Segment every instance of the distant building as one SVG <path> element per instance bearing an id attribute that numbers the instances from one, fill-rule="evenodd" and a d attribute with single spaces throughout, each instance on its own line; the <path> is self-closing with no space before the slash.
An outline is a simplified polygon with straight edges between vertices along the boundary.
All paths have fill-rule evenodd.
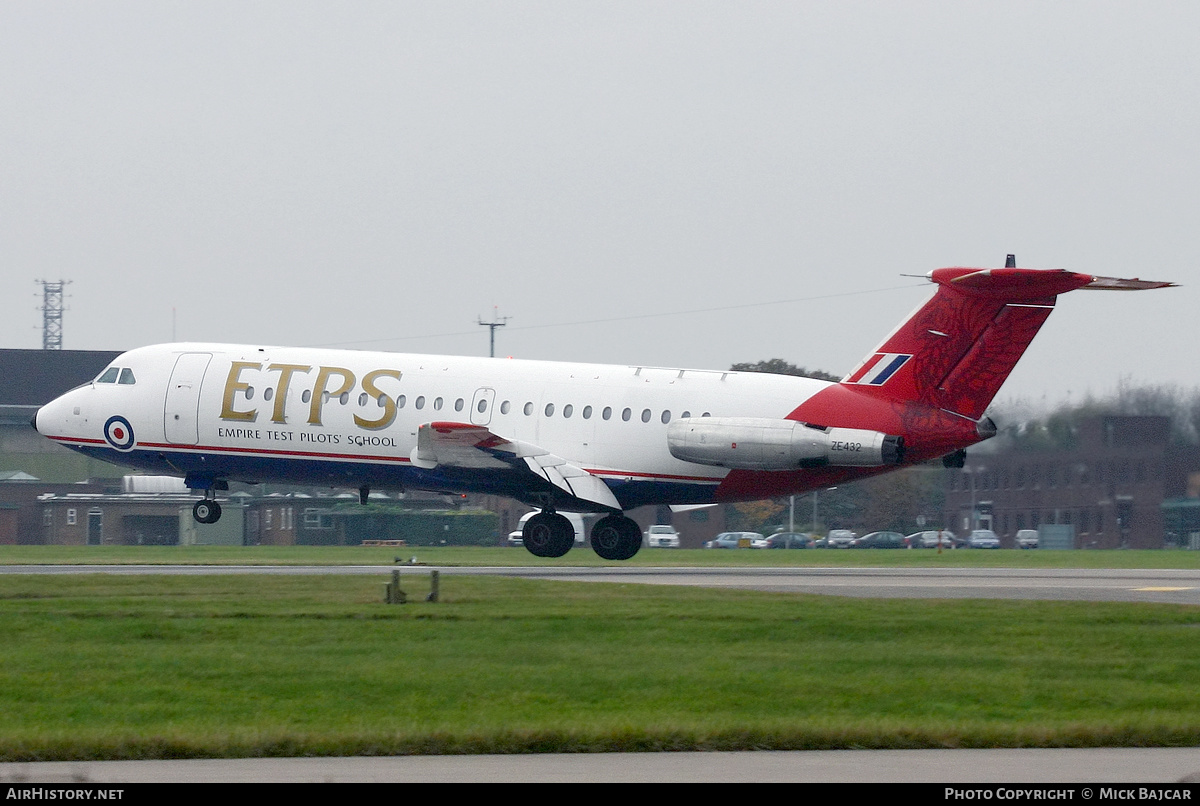
<path id="1" fill-rule="evenodd" d="M 191 516 L 196 495 L 176 492 L 162 493 L 82 493 L 72 492 L 62 494 L 48 493 L 40 497 L 37 502 L 41 515 L 41 543 L 47 545 L 243 545 L 243 511 L 235 504 L 223 504 L 224 513 L 218 524 L 198 525 Z"/>
<path id="2" fill-rule="evenodd" d="M 1171 445 L 1169 418 L 1156 416 L 1100 416 L 1082 421 L 1072 447 L 1043 450 L 1012 450 L 996 453 L 969 453 L 965 468 L 947 474 L 945 522 L 961 536 L 976 528 L 993 528 L 1005 546 L 1012 546 L 1016 531 L 1053 523 L 1073 526 L 1076 548 L 1162 548 L 1167 531 L 1162 514 L 1163 501 L 1184 495 L 1190 474 L 1200 470 L 1200 448 Z"/>

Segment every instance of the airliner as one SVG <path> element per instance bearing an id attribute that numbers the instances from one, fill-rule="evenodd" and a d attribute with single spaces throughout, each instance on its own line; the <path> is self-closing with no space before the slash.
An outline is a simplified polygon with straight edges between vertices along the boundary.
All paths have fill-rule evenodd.
<path id="1" fill-rule="evenodd" d="M 357 488 L 364 502 L 372 489 L 494 494 L 514 498 L 541 510 L 523 529 L 524 546 L 538 557 L 562 557 L 574 544 L 574 529 L 563 511 L 601 514 L 590 534 L 591 548 L 605 560 L 629 560 L 641 546 L 640 528 L 624 512 L 645 505 L 693 506 L 777 497 L 843 483 L 940 458 L 948 466 L 962 466 L 966 448 L 997 433 L 985 410 L 1055 305 L 1058 294 L 1077 289 L 1149 289 L 1174 284 L 1093 276 L 1068 271 L 1017 268 L 1011 255 L 1004 269 L 940 268 L 927 274 L 935 293 L 839 382 L 761 373 L 229 344 L 178 343 L 144 347 L 124 353 L 90 382 L 39 408 L 32 427 L 50 439 L 90 456 L 152 473 L 181 476 L 199 495 L 192 512 L 199 523 L 216 523 L 222 512 L 215 495 L 232 481 L 305 483 Z"/>

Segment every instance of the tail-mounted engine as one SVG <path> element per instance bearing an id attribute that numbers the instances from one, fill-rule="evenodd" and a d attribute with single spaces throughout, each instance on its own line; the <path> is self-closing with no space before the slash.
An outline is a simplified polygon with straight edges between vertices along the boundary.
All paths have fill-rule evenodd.
<path id="1" fill-rule="evenodd" d="M 898 465 L 903 461 L 904 449 L 903 437 L 866 430 L 816 426 L 785 419 L 704 417 L 679 419 L 671 422 L 667 430 L 668 447 L 673 456 L 685 461 L 734 469 L 769 470 L 789 470 L 806 467 L 837 466 L 873 466 Z"/>

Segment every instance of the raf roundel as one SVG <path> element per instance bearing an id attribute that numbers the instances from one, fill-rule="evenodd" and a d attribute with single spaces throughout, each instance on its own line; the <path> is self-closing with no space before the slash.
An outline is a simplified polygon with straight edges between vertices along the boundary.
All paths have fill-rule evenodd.
<path id="1" fill-rule="evenodd" d="M 120 451 L 130 451 L 134 447 L 135 441 L 133 429 L 127 419 L 119 415 L 108 418 L 104 427 L 104 437 L 111 446 Z"/>

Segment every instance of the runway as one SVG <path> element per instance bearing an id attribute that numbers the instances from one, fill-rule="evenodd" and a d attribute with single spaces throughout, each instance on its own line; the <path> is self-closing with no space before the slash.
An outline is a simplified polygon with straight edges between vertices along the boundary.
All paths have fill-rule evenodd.
<path id="1" fill-rule="evenodd" d="M 1194 790 L 1200 780 L 1200 748 L 1096 748 L 1090 749 L 873 750 L 559 754 L 321 758 L 278 758 L 146 761 L 0 763 L 0 784 L 204 783 L 340 783 L 357 782 L 492 783 L 532 782 L 595 783 L 764 783 L 768 782 L 982 784 L 1163 784 L 1186 782 L 1170 791 Z M 1079 790 L 1071 800 L 1090 799 Z"/>
<path id="2" fill-rule="evenodd" d="M 18 574 L 75 574 L 100 573 L 120 575 L 177 574 L 191 575 L 252 574 L 293 575 L 389 575 L 395 569 L 406 575 L 426 575 L 435 570 L 445 576 L 505 576 L 551 580 L 731 588 L 786 593 L 806 593 L 861 598 L 966 598 L 1077 601 L 1118 601 L 1200 605 L 1200 570 L 1031 569 L 979 568 L 704 568 L 607 566 L 603 567 L 570 567 L 331 566 L 42 565 L 0 566 L 0 576 Z"/>

